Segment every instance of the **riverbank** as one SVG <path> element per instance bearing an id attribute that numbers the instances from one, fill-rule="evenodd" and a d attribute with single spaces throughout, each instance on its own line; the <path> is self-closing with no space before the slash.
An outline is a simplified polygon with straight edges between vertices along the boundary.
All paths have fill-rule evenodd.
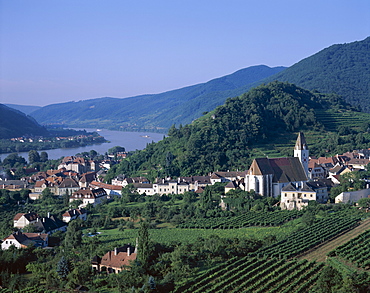
<path id="1" fill-rule="evenodd" d="M 137 132 L 131 132 L 115 131 L 102 129 L 98 131 L 100 136 L 104 137 L 107 142 L 97 144 L 67 148 L 44 149 L 48 154 L 49 159 L 58 159 L 64 156 L 74 155 L 78 153 L 87 152 L 94 150 L 101 154 L 103 154 L 108 151 L 109 148 L 116 146 L 120 146 L 124 147 L 127 151 L 131 151 L 144 149 L 148 143 L 156 142 L 163 139 L 164 135 L 159 133 Z M 27 159 L 28 157 L 28 151 L 26 152 L 16 152 L 21 156 Z M 4 153 L 0 155 L 1 161 L 11 153 Z M 77 130 L 86 130 L 86 132 L 93 132 L 98 130 L 95 129 L 74 129 Z"/>

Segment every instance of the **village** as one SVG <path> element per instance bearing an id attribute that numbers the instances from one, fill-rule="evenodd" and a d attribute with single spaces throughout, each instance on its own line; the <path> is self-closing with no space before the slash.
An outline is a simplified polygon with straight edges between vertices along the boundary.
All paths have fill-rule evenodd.
<path id="1" fill-rule="evenodd" d="M 49 238 L 58 231 L 65 232 L 70 222 L 76 219 L 86 220 L 89 207 L 104 204 L 116 198 L 120 198 L 122 189 L 129 186 L 138 194 L 142 196 L 168 196 L 182 194 L 192 191 L 200 195 L 209 184 L 224 183 L 224 193 L 219 200 L 220 209 L 226 210 L 231 208 L 223 201 L 231 190 L 253 191 L 261 196 L 277 198 L 281 210 L 303 210 L 312 200 L 323 205 L 331 201 L 329 197 L 331 188 L 339 185 L 341 175 L 365 172 L 370 162 L 370 149 L 356 150 L 331 157 L 312 158 L 309 153 L 309 147 L 303 133 L 299 133 L 293 151 L 293 156 L 284 158 L 255 158 L 247 171 L 216 171 L 205 176 L 193 176 L 173 178 L 157 178 L 155 182 L 150 182 L 146 177 L 134 177 L 128 178 L 123 174 L 114 178 L 110 184 L 104 182 L 105 174 L 117 160 L 124 160 L 127 154 L 123 152 L 114 154 L 102 161 L 96 161 L 77 156 L 64 157 L 56 170 L 48 170 L 44 172 L 36 172 L 19 180 L 9 180 L 3 177 L 0 181 L 0 188 L 12 191 L 23 189 L 30 189 L 29 200 L 38 200 L 46 189 L 56 197 L 68 196 L 71 208 L 65 211 L 60 219 L 55 215 L 40 216 L 34 212 L 14 214 L 13 225 L 16 231 L 2 240 L 1 248 L 5 250 L 11 247 L 24 248 L 32 245 L 36 247 L 49 247 Z M 98 271 L 106 270 L 117 273 L 131 261 L 135 259 L 137 254 L 137 246 L 126 245 L 109 252 L 102 257 L 95 256 L 91 262 L 92 268 Z M 355 203 L 360 199 L 369 197 L 370 193 L 369 182 L 366 182 L 366 189 L 343 192 L 335 197 L 335 203 Z"/>

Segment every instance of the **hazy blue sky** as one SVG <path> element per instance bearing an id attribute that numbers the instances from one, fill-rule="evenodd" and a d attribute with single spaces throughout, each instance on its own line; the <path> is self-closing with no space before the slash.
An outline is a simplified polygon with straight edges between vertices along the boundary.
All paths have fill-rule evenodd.
<path id="1" fill-rule="evenodd" d="M 270 66 L 289 66 L 333 44 L 362 40 L 370 35 L 370 0 L 313 0 L 309 1 L 297 0 L 220 1 L 214 0 L 166 0 L 131 1 L 121 0 L 65 0 L 61 1 L 41 0 L 0 0 L 0 103 L 9 103 L 31 105 L 40 105 L 101 97 L 126 97 L 149 93 L 157 93 L 207 81 L 249 66 L 263 64 Z"/>

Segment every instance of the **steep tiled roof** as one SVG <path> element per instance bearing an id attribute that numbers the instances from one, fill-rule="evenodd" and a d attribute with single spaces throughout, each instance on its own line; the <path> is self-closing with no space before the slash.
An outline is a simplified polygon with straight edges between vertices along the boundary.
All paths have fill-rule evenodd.
<path id="1" fill-rule="evenodd" d="M 90 187 L 97 188 L 102 188 L 112 190 L 122 190 L 122 186 L 112 185 L 113 184 L 108 184 L 101 182 L 96 181 L 92 181 L 89 185 Z"/>
<path id="2" fill-rule="evenodd" d="M 273 174 L 273 181 L 282 183 L 287 182 L 306 181 L 307 177 L 301 163 L 297 157 L 290 157 L 288 158 L 258 158 L 253 161 L 251 166 L 249 170 L 249 174 L 254 175 L 264 175 Z"/>
<path id="3" fill-rule="evenodd" d="M 28 221 L 33 221 L 37 219 L 38 218 L 39 218 L 38 214 L 33 212 L 29 212 L 31 213 L 17 213 L 15 217 L 12 219 L 15 221 L 19 220 L 23 215 Z"/>
<path id="4" fill-rule="evenodd" d="M 75 187 L 73 188 L 79 187 L 79 184 L 73 179 L 69 177 L 66 178 L 59 184 L 59 188 L 70 188 Z"/>
<path id="5" fill-rule="evenodd" d="M 108 195 L 107 194 L 103 188 L 92 189 L 88 188 L 83 188 L 79 190 L 74 192 L 71 197 L 72 198 L 80 198 L 80 194 L 82 197 L 91 198 L 96 198 L 104 196 Z"/>
<path id="6" fill-rule="evenodd" d="M 73 217 L 81 215 L 86 213 L 86 210 L 82 208 L 80 209 L 74 209 L 66 211 L 62 216 L 65 217 Z"/>
<path id="7" fill-rule="evenodd" d="M 115 249 L 117 250 L 107 252 L 101 259 L 101 266 L 105 266 L 115 268 L 121 268 L 122 266 L 126 266 L 130 265 L 130 261 L 136 260 L 137 254 L 138 253 L 134 253 L 135 248 L 130 245 L 125 245 L 125 246 Z M 128 252 L 128 247 L 130 250 L 130 255 L 128 255 L 127 250 Z"/>

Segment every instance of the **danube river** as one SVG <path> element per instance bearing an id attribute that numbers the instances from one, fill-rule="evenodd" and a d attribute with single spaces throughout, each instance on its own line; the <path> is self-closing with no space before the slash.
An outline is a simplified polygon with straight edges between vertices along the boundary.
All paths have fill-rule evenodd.
<path id="1" fill-rule="evenodd" d="M 145 148 L 147 144 L 152 142 L 152 141 L 156 142 L 164 138 L 164 134 L 157 133 L 137 132 L 132 132 L 114 131 L 102 129 L 99 134 L 109 141 L 108 143 L 96 144 L 83 147 L 63 149 L 59 149 L 45 150 L 48 154 L 49 159 L 58 159 L 63 156 L 68 156 L 83 152 L 89 152 L 90 150 L 94 150 L 103 155 L 109 149 L 115 146 L 120 146 L 124 147 L 127 151 L 140 150 Z M 28 152 L 22 152 L 18 154 L 28 160 Z M 0 157 L 2 160 L 10 154 L 0 154 Z M 92 129 L 84 128 L 87 132 L 93 132 L 97 129 Z M 81 130 L 80 128 L 75 130 Z"/>

